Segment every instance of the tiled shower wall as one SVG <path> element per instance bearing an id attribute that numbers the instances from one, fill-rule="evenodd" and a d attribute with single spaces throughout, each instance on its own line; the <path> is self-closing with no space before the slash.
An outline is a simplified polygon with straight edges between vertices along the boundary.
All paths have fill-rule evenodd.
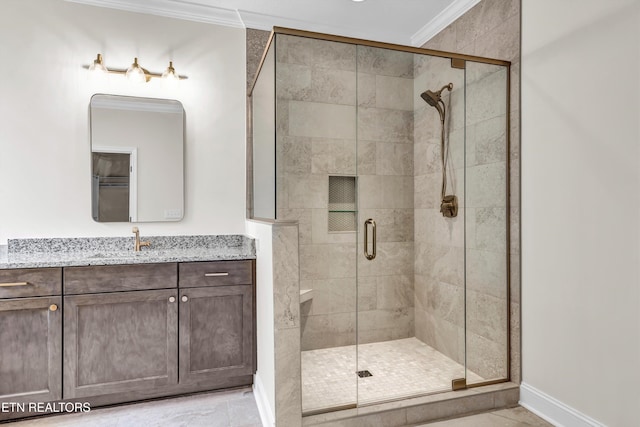
<path id="1" fill-rule="evenodd" d="M 510 150 L 509 154 L 510 204 L 509 208 L 510 220 L 508 225 L 510 232 L 510 339 L 511 381 L 520 382 L 520 335 L 519 204 L 519 161 L 520 143 L 519 112 L 520 72 L 520 0 L 483 0 L 421 47 L 512 61 L 510 83 Z M 468 309 L 473 317 L 468 320 L 468 362 L 470 368 L 486 377 L 502 370 L 501 365 L 507 356 L 499 346 L 503 340 L 501 329 L 494 329 L 496 325 L 504 325 L 505 309 L 498 309 L 496 304 L 504 305 L 505 292 L 491 284 L 505 282 L 504 270 L 497 265 L 503 258 L 505 248 L 498 246 L 505 242 L 504 234 L 506 218 L 499 213 L 506 211 L 499 205 L 505 201 L 495 197 L 493 204 L 480 209 L 479 203 L 469 207 L 468 230 Z M 504 176 L 504 163 L 495 160 L 505 154 L 495 150 L 499 145 L 494 143 L 496 138 L 506 138 L 499 133 L 495 122 L 500 120 L 499 114 L 473 117 L 474 123 L 469 123 L 467 141 L 475 152 L 467 161 L 476 172 L 493 174 L 495 185 L 504 186 L 497 176 Z M 484 84 L 489 90 L 492 84 L 486 80 L 499 77 L 488 67 L 475 67 L 476 79 L 486 78 Z M 470 92 L 472 102 L 481 102 L 482 98 Z M 474 147 L 474 143 L 483 140 L 490 143 L 482 147 Z M 501 366 L 488 364 L 489 360 L 496 360 Z M 468 188 L 470 192 L 478 193 L 478 189 Z"/>
<path id="2" fill-rule="evenodd" d="M 356 297 L 359 293 L 359 343 L 372 342 L 414 336 L 413 309 L 413 107 L 411 99 L 413 71 L 412 55 L 292 36 L 280 35 L 276 38 L 277 158 L 278 164 L 277 219 L 294 219 L 300 222 L 300 289 L 313 289 L 313 298 L 301 306 L 301 337 L 303 350 L 356 344 Z M 328 232 L 328 182 L 331 175 L 358 176 L 359 202 L 359 226 L 370 216 L 378 222 L 378 257 L 372 262 L 362 260 L 356 275 L 356 266 L 363 248 L 355 232 Z M 356 279 L 360 289 L 356 293 Z"/>
<path id="3" fill-rule="evenodd" d="M 459 363 L 464 363 L 465 352 L 464 339 L 464 321 L 465 251 L 464 228 L 465 222 L 464 195 L 464 138 L 465 90 L 464 70 L 452 68 L 450 59 L 416 55 L 414 92 L 415 106 L 415 136 L 414 153 L 415 175 L 415 297 L 416 337 Z M 444 126 L 447 130 L 449 149 L 447 164 L 447 194 L 456 194 L 460 205 L 458 216 L 454 218 L 444 218 L 440 212 L 442 173 L 441 146 L 441 123 L 438 111 L 419 97 L 427 88 L 435 92 L 448 83 L 453 83 L 453 89 L 450 93 L 446 90 L 441 94 L 446 106 L 447 118 Z"/>
<path id="4" fill-rule="evenodd" d="M 361 227 L 366 219 L 371 218 L 377 222 L 377 257 L 370 262 L 362 255 L 364 248 L 363 242 L 358 242 L 358 343 L 362 344 L 410 337 L 414 336 L 413 237 L 414 218 L 413 145 L 414 139 L 413 102 L 412 98 L 413 82 L 413 54 L 364 46 L 357 46 L 358 85 L 358 137 L 359 223 Z"/>

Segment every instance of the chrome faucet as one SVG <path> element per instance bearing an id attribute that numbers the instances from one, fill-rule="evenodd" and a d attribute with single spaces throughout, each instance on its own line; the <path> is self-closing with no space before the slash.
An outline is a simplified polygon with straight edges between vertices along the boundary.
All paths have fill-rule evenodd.
<path id="1" fill-rule="evenodd" d="M 145 246 L 148 247 L 152 244 L 148 241 L 141 242 L 140 239 L 139 231 L 138 227 L 134 227 L 133 226 L 132 231 L 135 235 L 135 240 L 134 251 L 138 252 L 141 251 L 141 247 Z"/>

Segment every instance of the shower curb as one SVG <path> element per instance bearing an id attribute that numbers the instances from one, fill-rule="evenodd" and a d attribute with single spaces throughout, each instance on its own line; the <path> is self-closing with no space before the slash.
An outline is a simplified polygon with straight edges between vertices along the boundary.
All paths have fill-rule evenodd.
<path id="1" fill-rule="evenodd" d="M 328 425 L 339 427 L 358 427 L 372 425 L 383 425 L 387 427 L 400 427 L 464 416 L 487 411 L 512 407 L 518 404 L 520 392 L 519 385 L 511 382 L 497 384 L 468 389 L 460 391 L 454 391 L 403 400 L 303 417 L 303 426 Z"/>

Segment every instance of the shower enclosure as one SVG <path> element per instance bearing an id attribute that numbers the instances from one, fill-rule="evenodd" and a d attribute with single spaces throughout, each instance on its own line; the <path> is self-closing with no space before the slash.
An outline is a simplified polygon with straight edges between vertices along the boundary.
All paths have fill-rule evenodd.
<path id="1" fill-rule="evenodd" d="M 509 215 L 508 192 L 509 62 L 277 28 L 271 37 L 251 93 L 253 141 L 253 219 L 298 220 L 302 369 L 302 410 L 307 415 L 509 380 Z"/>

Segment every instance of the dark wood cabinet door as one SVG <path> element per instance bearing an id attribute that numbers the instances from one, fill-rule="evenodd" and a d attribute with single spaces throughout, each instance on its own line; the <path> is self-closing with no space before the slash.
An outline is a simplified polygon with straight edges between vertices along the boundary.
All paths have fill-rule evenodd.
<path id="1" fill-rule="evenodd" d="M 220 380 L 231 377 L 253 374 L 253 289 L 251 285 L 227 286 L 184 289 L 180 291 L 180 384 L 189 384 Z"/>
<path id="2" fill-rule="evenodd" d="M 64 386 L 63 395 L 65 399 L 110 394 L 152 390 L 157 387 L 177 384 L 177 320 L 178 310 L 177 291 L 173 289 L 162 290 L 123 292 L 70 296 L 64 298 Z"/>
<path id="3" fill-rule="evenodd" d="M 0 402 L 20 402 L 18 403 L 52 401 L 61 399 L 62 335 L 62 322 L 61 297 L 41 297 L 0 300 Z"/>

